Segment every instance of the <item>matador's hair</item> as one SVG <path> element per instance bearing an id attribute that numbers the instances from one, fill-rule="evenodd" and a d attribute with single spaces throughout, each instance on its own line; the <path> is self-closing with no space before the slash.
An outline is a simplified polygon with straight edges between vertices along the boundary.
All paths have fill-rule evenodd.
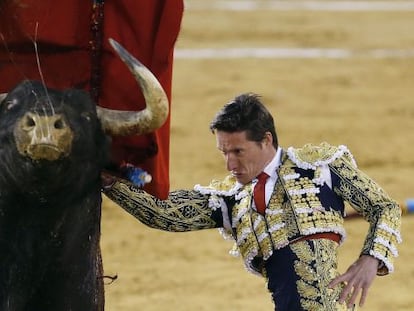
<path id="1" fill-rule="evenodd" d="M 234 132 L 246 131 L 247 137 L 249 140 L 259 142 L 263 139 L 266 132 L 270 132 L 273 137 L 273 144 L 276 149 L 278 145 L 278 140 L 272 115 L 263 104 L 260 100 L 260 96 L 253 93 L 245 93 L 236 97 L 222 108 L 216 115 L 210 124 L 210 129 L 214 134 L 215 131 Z"/>

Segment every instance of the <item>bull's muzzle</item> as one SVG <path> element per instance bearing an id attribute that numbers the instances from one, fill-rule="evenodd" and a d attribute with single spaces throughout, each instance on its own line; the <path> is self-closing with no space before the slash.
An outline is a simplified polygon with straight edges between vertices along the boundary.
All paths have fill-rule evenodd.
<path id="1" fill-rule="evenodd" d="M 27 156 L 34 160 L 43 160 L 54 161 L 66 156 L 71 152 L 73 137 L 73 133 L 63 115 L 59 114 L 41 116 L 37 113 L 27 112 L 18 122 L 14 128 L 14 135 L 16 143 L 16 146 L 20 154 Z"/>

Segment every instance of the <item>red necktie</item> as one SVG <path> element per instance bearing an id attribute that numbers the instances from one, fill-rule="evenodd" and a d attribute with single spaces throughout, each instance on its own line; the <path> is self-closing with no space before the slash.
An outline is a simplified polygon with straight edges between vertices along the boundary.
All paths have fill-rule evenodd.
<path id="1" fill-rule="evenodd" d="M 265 172 L 261 172 L 257 177 L 258 181 L 256 184 L 254 188 L 254 201 L 256 206 L 256 210 L 261 214 L 264 215 L 266 207 L 265 196 L 265 187 L 266 181 L 269 176 Z"/>

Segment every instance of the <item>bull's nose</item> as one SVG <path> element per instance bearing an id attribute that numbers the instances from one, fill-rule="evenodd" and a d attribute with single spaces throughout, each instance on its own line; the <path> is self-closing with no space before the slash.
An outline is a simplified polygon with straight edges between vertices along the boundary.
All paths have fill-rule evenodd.
<path id="1" fill-rule="evenodd" d="M 49 115 L 40 115 L 33 113 L 27 112 L 16 125 L 14 132 L 17 148 L 22 155 L 28 156 L 35 160 L 43 159 L 53 161 L 63 156 L 68 155 L 71 149 L 73 134 L 63 115 L 59 114 Z"/>
<path id="2" fill-rule="evenodd" d="M 45 135 L 45 133 L 50 133 L 56 130 L 63 130 L 68 128 L 68 126 L 64 119 L 62 115 L 59 114 L 50 116 L 40 116 L 36 114 L 31 113 L 27 113 L 24 117 L 22 124 L 23 129 L 27 131 L 40 131 L 40 135 Z"/>

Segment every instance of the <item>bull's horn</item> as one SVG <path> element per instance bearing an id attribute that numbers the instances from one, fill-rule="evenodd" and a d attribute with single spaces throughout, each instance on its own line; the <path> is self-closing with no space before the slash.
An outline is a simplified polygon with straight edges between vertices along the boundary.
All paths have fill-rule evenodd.
<path id="1" fill-rule="evenodd" d="M 7 97 L 8 93 L 0 93 L 0 102 L 1 102 Z"/>
<path id="2" fill-rule="evenodd" d="M 146 109 L 139 111 L 125 111 L 113 110 L 101 107 L 97 107 L 97 113 L 102 125 L 103 130 L 107 133 L 113 136 L 124 136 L 144 134 L 151 132 L 163 125 L 167 118 L 169 110 L 167 97 L 161 85 L 152 73 L 117 42 L 112 39 L 108 39 L 111 45 L 133 74 L 141 89 L 146 102 Z"/>

